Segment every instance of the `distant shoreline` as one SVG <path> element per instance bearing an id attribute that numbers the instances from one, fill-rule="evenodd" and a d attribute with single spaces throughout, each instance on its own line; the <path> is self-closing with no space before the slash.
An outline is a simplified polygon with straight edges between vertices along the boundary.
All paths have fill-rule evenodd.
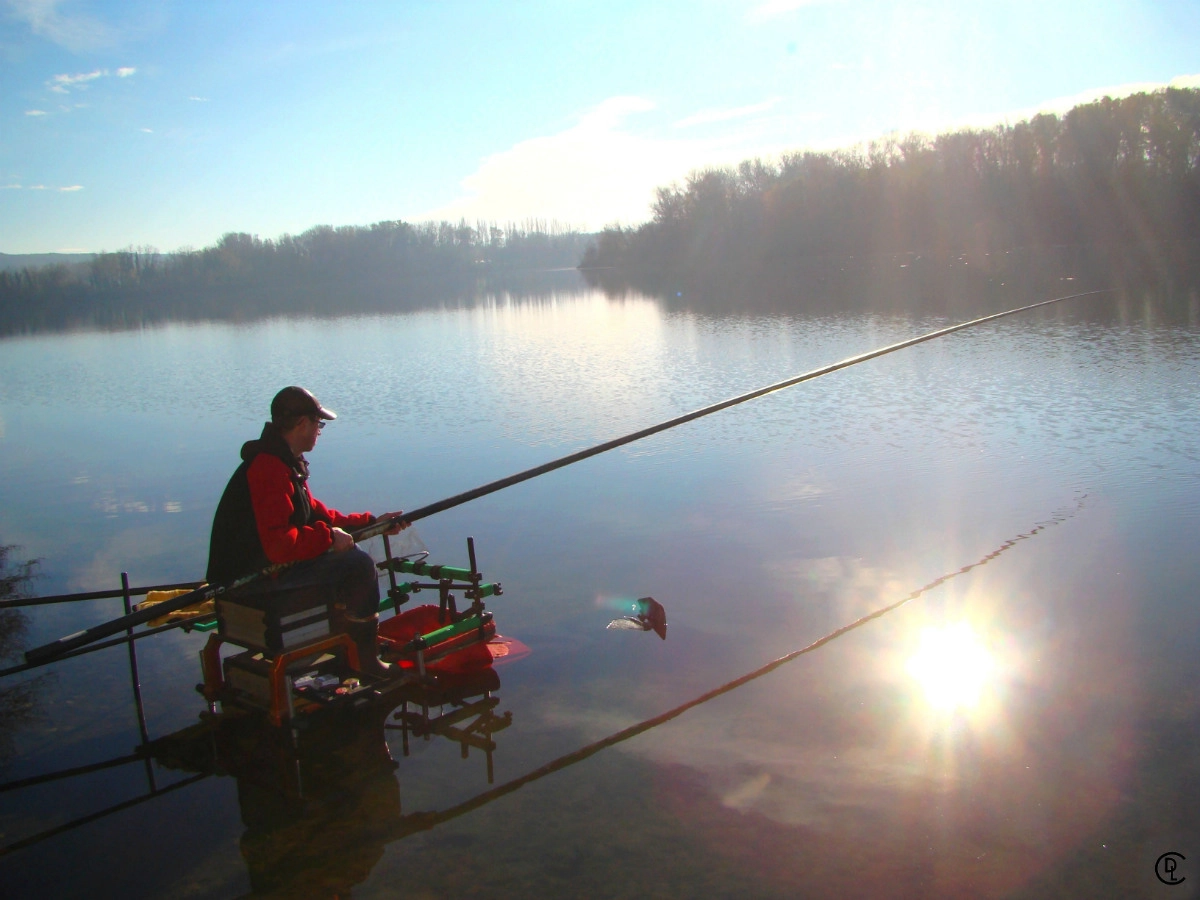
<path id="1" fill-rule="evenodd" d="M 72 266 L 89 264 L 96 255 L 95 253 L 52 253 L 20 254 L 14 254 L 0 253 L 0 271 L 18 271 L 24 268 L 38 268 L 55 265 L 61 265 Z"/>

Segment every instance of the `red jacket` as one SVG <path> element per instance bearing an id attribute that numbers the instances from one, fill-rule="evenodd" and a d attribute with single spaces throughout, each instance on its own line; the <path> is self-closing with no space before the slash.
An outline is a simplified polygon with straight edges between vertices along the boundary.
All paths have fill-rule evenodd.
<path id="1" fill-rule="evenodd" d="M 373 523 L 374 517 L 368 512 L 346 515 L 326 507 L 312 496 L 307 487 L 308 467 L 303 457 L 296 458 L 273 423 L 267 422 L 259 440 L 246 442 L 241 449 L 242 462 L 229 481 L 215 512 L 210 543 L 209 562 L 206 577 L 210 583 L 221 583 L 261 570 L 274 563 L 297 562 L 317 557 L 331 547 L 331 527 L 354 529 Z"/>
<path id="2" fill-rule="evenodd" d="M 313 512 L 313 524 L 302 526 L 290 524 L 295 510 L 293 502 L 293 482 L 290 468 L 280 458 L 269 453 L 258 453 L 247 470 L 247 478 L 258 535 L 267 558 L 273 563 L 299 561 L 317 557 L 332 546 L 331 526 L 348 530 L 360 528 L 372 523 L 375 517 L 369 512 L 346 514 L 328 508 L 313 496 L 305 483 L 302 489 L 307 495 Z"/>

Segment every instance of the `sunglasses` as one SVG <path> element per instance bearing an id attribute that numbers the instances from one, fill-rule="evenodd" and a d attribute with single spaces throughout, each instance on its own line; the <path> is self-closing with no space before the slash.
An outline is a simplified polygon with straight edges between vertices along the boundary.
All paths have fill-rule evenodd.
<path id="1" fill-rule="evenodd" d="M 322 431 L 327 424 L 327 420 L 322 419 L 314 417 L 314 421 L 316 425 L 318 432 Z"/>

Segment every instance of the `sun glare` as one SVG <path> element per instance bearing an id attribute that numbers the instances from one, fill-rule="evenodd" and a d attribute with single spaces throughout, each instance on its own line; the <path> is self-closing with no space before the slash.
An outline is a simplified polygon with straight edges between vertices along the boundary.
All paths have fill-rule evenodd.
<path id="1" fill-rule="evenodd" d="M 970 625 L 961 622 L 951 625 L 927 628 L 922 631 L 917 650 L 907 662 L 907 671 L 920 685 L 928 703 L 934 708 L 942 712 L 969 711 L 975 708 L 994 677 L 997 669 L 993 655 Z"/>

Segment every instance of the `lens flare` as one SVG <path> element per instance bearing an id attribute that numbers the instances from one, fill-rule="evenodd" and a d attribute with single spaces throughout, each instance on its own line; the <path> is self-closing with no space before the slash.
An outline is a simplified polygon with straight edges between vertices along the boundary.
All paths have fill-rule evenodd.
<path id="1" fill-rule="evenodd" d="M 595 599 L 595 606 L 601 609 L 629 614 L 637 614 L 640 610 L 637 598 L 630 596 L 596 594 Z"/>
<path id="2" fill-rule="evenodd" d="M 934 709 L 944 712 L 969 711 L 975 708 L 996 677 L 997 667 L 993 654 L 969 624 L 962 622 L 954 624 L 923 629 L 917 650 L 908 661 L 906 669 L 922 688 L 927 701 Z"/>

